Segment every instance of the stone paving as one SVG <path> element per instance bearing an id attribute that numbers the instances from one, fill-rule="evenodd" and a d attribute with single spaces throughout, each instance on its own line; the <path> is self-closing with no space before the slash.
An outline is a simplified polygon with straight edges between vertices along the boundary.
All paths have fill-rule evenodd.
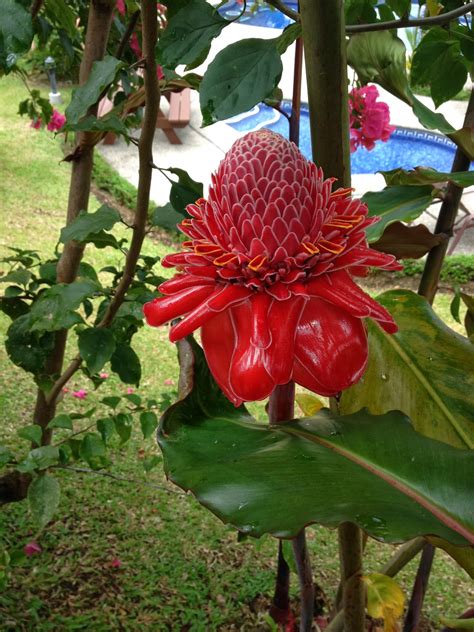
<path id="1" fill-rule="evenodd" d="M 191 104 L 191 120 L 189 126 L 176 131 L 182 141 L 182 145 L 170 145 L 162 130 L 157 130 L 154 143 L 154 162 L 161 167 L 177 167 L 187 170 L 195 180 L 203 182 L 206 189 L 210 181 L 210 176 L 234 141 L 242 134 L 224 123 L 217 123 L 209 127 L 201 128 L 201 118 L 199 106 L 199 95 L 192 91 Z M 99 150 L 105 159 L 124 177 L 136 186 L 138 181 L 138 156 L 136 148 L 120 139 L 113 145 L 100 145 Z M 218 52 L 230 43 L 249 37 L 269 38 L 278 36 L 279 31 L 275 29 L 235 24 L 226 27 L 218 39 L 214 41 L 207 62 L 193 71 L 201 74 Z M 380 88 L 381 98 L 389 104 L 391 112 L 391 123 L 405 127 L 422 128 L 410 107 Z M 357 196 L 368 191 L 381 190 L 384 186 L 384 178 L 379 174 L 357 174 L 352 177 Z M 467 102 L 452 101 L 442 105 L 439 110 L 456 129 L 462 127 Z M 285 99 L 291 98 L 292 91 L 294 50 L 291 46 L 283 57 L 283 73 L 280 85 Z M 158 206 L 168 202 L 170 184 L 157 170 L 153 175 L 151 198 Z M 474 251 L 474 230 L 466 232 L 456 250 L 457 253 Z M 463 203 L 469 211 L 474 211 L 474 186 L 463 195 Z M 430 213 L 426 213 L 418 220 L 433 228 L 434 220 Z M 303 81 L 302 96 L 303 102 L 307 102 L 307 88 Z M 433 108 L 430 98 L 419 97 L 428 105 Z M 162 109 L 166 109 L 166 101 L 162 99 Z"/>

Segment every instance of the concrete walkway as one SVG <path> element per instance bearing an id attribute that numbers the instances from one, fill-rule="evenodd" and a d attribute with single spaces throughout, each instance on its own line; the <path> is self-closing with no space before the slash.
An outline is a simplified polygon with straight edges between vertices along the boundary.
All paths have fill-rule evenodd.
<path id="1" fill-rule="evenodd" d="M 170 145 L 162 130 L 156 130 L 154 145 L 154 162 L 161 167 L 178 167 L 187 170 L 192 178 L 203 183 L 206 190 L 210 182 L 210 174 L 214 172 L 226 152 L 237 138 L 243 135 L 223 122 L 201 129 L 202 120 L 199 105 L 199 95 L 193 90 L 191 100 L 191 124 L 177 132 L 182 141 L 183 145 Z M 136 186 L 138 181 L 138 156 L 136 148 L 120 139 L 112 146 L 99 145 L 99 151 L 103 156 L 121 175 Z M 232 24 L 225 28 L 221 36 L 214 41 L 207 62 L 193 71 L 201 75 L 217 53 L 231 43 L 246 38 L 268 38 L 277 37 L 280 31 L 274 29 L 236 24 Z M 391 112 L 391 123 L 405 127 L 422 128 L 410 107 L 380 88 L 381 99 L 389 104 Z M 384 188 L 384 178 L 379 174 L 355 174 L 352 180 L 358 196 L 368 191 L 375 191 Z M 290 47 L 283 57 L 283 74 L 280 84 L 285 100 L 292 97 L 294 47 Z M 462 127 L 467 102 L 452 101 L 442 105 L 439 110 L 456 129 Z M 158 206 L 168 202 L 170 185 L 166 178 L 157 171 L 153 175 L 151 198 Z M 466 232 L 456 252 L 474 251 L 474 230 Z M 474 187 L 464 193 L 463 202 L 470 211 L 474 211 Z M 418 220 L 433 228 L 434 220 L 428 212 Z M 307 103 L 307 87 L 303 81 L 302 94 L 302 101 Z M 431 98 L 419 97 L 424 102 L 432 108 Z M 161 107 L 165 110 L 167 103 L 163 98 Z"/>

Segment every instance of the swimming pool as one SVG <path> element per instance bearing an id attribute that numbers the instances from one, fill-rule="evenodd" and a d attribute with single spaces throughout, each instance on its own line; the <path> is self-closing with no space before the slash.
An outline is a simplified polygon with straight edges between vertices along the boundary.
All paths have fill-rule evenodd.
<path id="1" fill-rule="evenodd" d="M 246 5 L 246 10 L 242 13 L 243 9 L 243 4 L 234 0 L 230 0 L 219 9 L 219 13 L 224 17 L 228 19 L 234 19 L 241 14 L 242 16 L 238 21 L 243 24 L 248 24 L 254 26 L 283 29 L 290 24 L 292 20 L 280 12 L 271 7 L 266 5 L 259 7 L 257 11 L 252 10 L 255 5 L 254 0 L 247 0 Z M 297 12 L 298 3 L 292 0 L 285 0 L 285 4 L 290 8 Z M 412 6 L 411 17 L 418 17 L 418 2 L 412 2 Z"/>
<path id="2" fill-rule="evenodd" d="M 406 128 L 397 128 L 388 142 L 378 141 L 374 149 L 369 151 L 362 147 L 351 155 L 351 169 L 353 174 L 371 174 L 400 167 L 407 169 L 412 169 L 418 166 L 428 166 L 441 171 L 450 171 L 456 147 L 452 142 L 443 135 L 421 130 Z M 288 138 L 289 128 L 288 121 L 283 115 L 267 105 L 259 104 L 250 111 L 227 120 L 226 122 L 235 129 L 242 132 L 255 130 L 263 127 L 271 129 Z M 307 106 L 303 105 L 301 110 L 300 125 L 300 149 L 306 157 L 311 158 L 311 145 L 309 123 L 309 114 Z M 286 101 L 282 105 L 282 109 L 289 113 L 290 109 L 290 103 Z"/>

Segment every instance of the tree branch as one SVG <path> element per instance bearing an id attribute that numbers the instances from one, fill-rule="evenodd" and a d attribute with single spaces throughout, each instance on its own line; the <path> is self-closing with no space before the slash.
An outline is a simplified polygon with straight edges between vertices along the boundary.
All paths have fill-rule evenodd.
<path id="1" fill-rule="evenodd" d="M 313 162 L 321 167 L 326 177 L 333 177 L 337 179 L 337 186 L 350 187 L 351 176 L 350 165 L 348 92 L 347 85 L 347 63 L 345 54 L 344 11 L 343 0 L 300 0 L 300 8 L 308 91 Z M 339 528 L 340 549 L 343 590 L 343 600 L 345 609 L 344 626 L 347 632 L 359 632 L 365 628 L 365 597 L 362 579 L 362 539 L 360 529 L 353 523 L 343 523 Z"/>
<path id="2" fill-rule="evenodd" d="M 126 259 L 123 274 L 105 314 L 97 327 L 105 328 L 110 326 L 133 280 L 138 259 L 146 232 L 152 173 L 153 157 L 152 150 L 159 105 L 160 95 L 154 52 L 157 36 L 157 23 L 156 6 L 149 0 L 142 0 L 143 47 L 145 64 L 144 81 L 145 87 L 146 105 L 141 134 L 138 145 L 139 161 L 139 178 L 136 209 L 133 224 L 133 234 L 130 246 Z M 48 402 L 54 402 L 64 386 L 79 368 L 82 363 L 82 358 L 77 354 L 46 396 Z"/>
<path id="3" fill-rule="evenodd" d="M 291 19 L 297 22 L 300 21 L 300 14 L 296 11 L 295 11 L 288 7 L 285 3 L 280 0 L 266 0 L 267 4 L 272 6 Z"/>
<path id="4" fill-rule="evenodd" d="M 79 473 L 92 474 L 113 479 L 122 482 L 133 483 L 137 485 L 143 485 L 183 497 L 186 497 L 185 493 L 149 482 L 120 476 L 109 472 L 80 467 L 59 465 L 55 468 Z"/>
<path id="5" fill-rule="evenodd" d="M 80 84 L 84 84 L 87 80 L 94 62 L 103 58 L 105 53 L 115 4 L 114 0 L 105 0 L 101 2 L 93 2 L 90 6 L 86 39 L 83 57 L 80 68 Z M 73 221 L 82 210 L 87 210 L 89 199 L 93 159 L 93 147 L 86 146 L 78 159 L 73 162 L 72 167 L 67 210 L 67 224 Z M 69 241 L 65 245 L 57 266 L 57 283 L 71 283 L 76 277 L 80 262 L 83 254 L 84 246 L 76 241 Z M 46 427 L 55 414 L 55 400 L 50 400 L 41 389 L 38 389 L 33 418 L 35 423 L 43 427 L 42 445 L 49 444 L 51 440 L 52 431 Z M 46 374 L 52 376 L 59 374 L 62 369 L 68 331 L 63 330 L 55 333 L 55 345 L 46 363 Z M 84 133 L 78 133 L 78 145 L 84 140 Z M 88 113 L 96 114 L 96 108 L 92 107 Z"/>
<path id="6" fill-rule="evenodd" d="M 420 282 L 418 293 L 432 303 L 438 289 L 440 274 L 449 244 L 449 240 L 447 239 L 440 244 L 431 249 L 428 255 Z M 450 181 L 448 184 L 444 199 L 440 208 L 434 234 L 442 233 L 451 237 L 456 219 L 461 198 L 464 190 Z M 468 171 L 471 163 L 470 158 L 458 147 L 452 165 L 451 172 Z M 474 130 L 474 90 L 472 90 L 465 117 L 463 128 Z"/>
<path id="7" fill-rule="evenodd" d="M 43 5 L 43 0 L 34 0 L 31 7 L 30 12 L 32 20 L 34 20 L 38 15 Z"/>
<path id="8" fill-rule="evenodd" d="M 448 12 L 435 16 L 424 18 L 417 18 L 413 19 L 405 18 L 383 22 L 378 22 L 366 24 L 358 24 L 346 26 L 345 32 L 350 34 L 402 28 L 419 27 L 427 27 L 446 24 L 450 21 L 466 14 L 474 10 L 474 1 L 468 4 Z"/>
<path id="9" fill-rule="evenodd" d="M 115 53 L 115 57 L 120 60 L 132 34 L 137 24 L 140 15 L 140 11 L 138 10 L 132 14 L 128 23 L 125 31 L 120 41 Z"/>

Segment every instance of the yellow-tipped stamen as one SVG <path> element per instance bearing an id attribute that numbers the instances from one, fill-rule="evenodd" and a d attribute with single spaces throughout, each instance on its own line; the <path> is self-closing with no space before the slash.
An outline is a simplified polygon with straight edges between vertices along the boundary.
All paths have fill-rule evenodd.
<path id="1" fill-rule="evenodd" d="M 339 197 L 346 197 L 352 194 L 355 190 L 354 188 L 343 188 L 331 193 L 330 198 Z"/>
<path id="2" fill-rule="evenodd" d="M 345 222 L 350 222 L 353 224 L 357 224 L 361 222 L 364 218 L 364 216 L 362 215 L 351 215 L 353 216 L 347 215 L 342 215 L 344 216 L 339 216 L 334 219 L 340 219 Z"/>
<path id="3" fill-rule="evenodd" d="M 320 252 L 318 247 L 317 246 L 310 242 L 302 242 L 302 247 L 306 250 L 308 254 L 313 255 L 317 254 Z"/>
<path id="4" fill-rule="evenodd" d="M 214 244 L 210 243 L 202 243 L 200 244 L 196 244 L 194 247 L 195 254 L 200 255 L 207 255 L 214 254 L 222 252 L 222 248 Z"/>
<path id="5" fill-rule="evenodd" d="M 332 221 L 325 224 L 324 223 L 324 227 L 329 227 L 346 229 L 353 228 L 353 224 L 346 222 L 341 221 L 337 220 L 339 221 Z"/>
<path id="6" fill-rule="evenodd" d="M 318 241 L 319 246 L 323 249 L 334 254 L 339 254 L 345 249 L 344 245 L 334 243 L 324 239 L 322 239 Z"/>
<path id="7" fill-rule="evenodd" d="M 238 259 L 237 255 L 236 255 L 232 253 L 225 253 L 215 259 L 214 258 L 213 264 L 217 266 L 225 266 L 230 263 L 231 263 L 237 259 Z"/>
<path id="8" fill-rule="evenodd" d="M 267 260 L 267 256 L 261 254 L 256 256 L 248 263 L 248 267 L 252 270 L 256 272 L 257 271 L 264 265 Z"/>

